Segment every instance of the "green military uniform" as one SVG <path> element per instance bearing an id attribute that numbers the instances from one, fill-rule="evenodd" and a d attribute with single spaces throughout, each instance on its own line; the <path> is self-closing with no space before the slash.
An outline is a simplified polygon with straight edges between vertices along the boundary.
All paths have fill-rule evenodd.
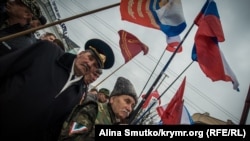
<path id="1" fill-rule="evenodd" d="M 73 110 L 71 114 L 68 119 L 64 122 L 63 127 L 61 133 L 59 137 L 59 141 L 94 141 L 95 139 L 95 125 L 101 124 L 108 125 L 112 125 L 116 124 L 121 121 L 116 120 L 115 115 L 111 107 L 110 103 L 100 103 L 95 100 L 89 96 L 87 94 L 87 97 L 85 98 L 83 103 L 76 106 Z M 110 97 L 124 95 L 128 95 L 134 98 L 135 102 L 135 106 L 137 102 L 137 95 L 134 88 L 132 84 L 128 79 L 121 77 L 119 77 L 111 94 Z M 122 120 L 124 119 L 120 119 L 118 120 Z"/>
<path id="2" fill-rule="evenodd" d="M 94 101 L 88 101 L 84 103 L 75 107 L 68 119 L 64 122 L 62 130 L 59 139 L 59 141 L 84 141 L 95 140 L 95 128 L 94 130 L 96 124 L 100 124 L 111 125 L 116 123 L 115 117 L 113 113 L 109 104 L 105 103 L 101 103 Z"/>

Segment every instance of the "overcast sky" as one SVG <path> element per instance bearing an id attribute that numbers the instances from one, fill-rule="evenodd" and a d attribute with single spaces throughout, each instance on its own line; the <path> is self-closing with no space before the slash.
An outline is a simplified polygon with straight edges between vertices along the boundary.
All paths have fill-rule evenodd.
<path id="1" fill-rule="evenodd" d="M 250 25 L 249 10 L 250 0 L 215 0 L 219 13 L 224 32 L 225 42 L 218 43 L 228 63 L 238 79 L 240 92 L 233 90 L 233 85 L 229 82 L 220 81 L 212 82 L 201 70 L 197 62 L 194 62 L 185 72 L 162 97 L 162 104 L 167 104 L 179 87 L 184 77 L 186 76 L 186 85 L 184 95 L 184 103 L 191 114 L 209 112 L 211 116 L 225 121 L 229 119 L 238 124 L 240 120 L 245 102 L 245 99 L 249 88 L 250 72 L 250 66 L 249 59 L 250 51 L 249 42 L 250 38 L 249 25 Z M 93 83 L 94 86 L 98 85 L 98 88 L 105 87 L 112 90 L 116 80 L 119 76 L 123 76 L 131 80 L 135 87 L 139 96 L 141 93 L 157 63 L 164 51 L 165 52 L 155 72 L 142 93 L 147 92 L 173 53 L 165 51 L 166 43 L 165 35 L 161 31 L 141 26 L 136 24 L 121 20 L 119 6 L 70 21 L 65 23 L 68 31 L 68 36 L 79 45 L 83 47 L 87 40 L 93 38 L 99 38 L 111 45 L 115 54 L 115 64 L 112 69 L 105 70 L 102 76 L 97 81 Z M 194 26 L 183 44 L 183 52 L 175 56 L 165 72 L 170 77 L 166 77 L 158 89 L 160 95 L 192 61 L 191 57 L 191 53 L 194 41 L 194 36 L 197 30 L 197 26 Z M 74 0 L 68 1 L 55 0 L 59 10 L 62 19 L 91 10 L 112 4 L 119 3 L 119 0 Z M 119 38 L 118 31 L 122 29 L 128 31 L 134 35 L 149 47 L 149 52 L 147 55 L 139 54 L 133 59 L 123 66 L 124 62 L 119 45 Z M 182 4 L 187 26 L 181 37 L 185 35 L 192 24 L 194 19 L 205 2 L 205 0 L 183 0 Z M 250 117 L 248 116 L 247 124 L 250 124 Z M 121 65 L 122 67 L 118 69 Z"/>

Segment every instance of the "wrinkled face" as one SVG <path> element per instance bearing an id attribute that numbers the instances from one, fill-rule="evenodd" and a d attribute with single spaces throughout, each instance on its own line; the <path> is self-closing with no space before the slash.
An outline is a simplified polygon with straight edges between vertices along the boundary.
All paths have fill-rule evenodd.
<path id="1" fill-rule="evenodd" d="M 79 76 L 83 76 L 89 74 L 87 73 L 91 73 L 95 70 L 99 69 L 98 63 L 97 62 L 94 56 L 91 52 L 87 51 L 82 51 L 82 52 L 78 54 L 75 60 L 74 69 L 76 75 Z"/>
<path id="2" fill-rule="evenodd" d="M 91 72 L 85 75 L 84 78 L 85 84 L 89 84 L 93 82 L 98 78 L 100 77 L 98 76 L 102 75 L 95 70 L 91 70 Z M 92 69 L 94 69 L 93 67 Z"/>
<path id="3" fill-rule="evenodd" d="M 8 13 L 8 14 L 11 18 L 15 18 L 21 20 L 25 20 L 27 23 L 27 21 L 31 21 L 33 14 L 32 14 L 30 9 L 19 0 L 14 0 L 16 1 L 8 1 L 6 5 L 6 10 Z"/>
<path id="4" fill-rule="evenodd" d="M 135 106 L 135 102 L 134 98 L 128 95 L 121 95 L 117 96 L 112 96 L 110 99 L 111 106 L 114 113 L 116 117 L 122 120 L 123 120 L 130 115 L 130 114 Z"/>

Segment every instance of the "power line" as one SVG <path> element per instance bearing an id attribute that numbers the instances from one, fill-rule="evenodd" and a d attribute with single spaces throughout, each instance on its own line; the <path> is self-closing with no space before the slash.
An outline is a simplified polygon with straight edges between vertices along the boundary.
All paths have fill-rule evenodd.
<path id="1" fill-rule="evenodd" d="M 223 108 L 217 103 L 213 100 L 207 96 L 194 86 L 188 82 L 188 83 L 187 87 L 192 90 L 201 97 L 207 101 L 225 114 L 229 116 L 229 117 L 233 117 L 235 120 L 239 120 L 229 112 Z M 95 28 L 89 23 L 85 21 L 85 24 L 86 22 L 89 28 L 93 30 L 96 34 L 102 37 L 105 37 L 105 39 L 108 39 L 110 43 L 111 43 L 116 46 L 119 46 L 114 41 L 109 38 L 106 38 L 107 36 L 105 34 L 97 32 Z M 96 15 L 98 14 L 91 15 L 94 17 L 94 18 L 105 26 L 112 31 L 114 32 L 112 33 L 116 33 L 116 30 L 105 21 L 101 19 L 101 18 Z M 141 65 L 140 65 L 139 61 L 135 58 L 134 60 L 133 58 L 133 63 L 137 64 L 139 67 L 149 74 L 150 70 L 149 67 Z M 157 59 L 153 56 L 149 54 L 148 58 L 149 57 L 154 62 L 156 62 Z M 177 73 L 176 73 L 170 69 L 167 70 L 170 72 L 172 72 L 174 77 L 178 76 L 177 75 Z M 171 91 L 174 92 L 175 92 L 174 88 L 172 88 Z M 158 64 L 161 66 L 163 66 L 163 63 Z M 82 18 L 81 21 L 84 21 Z M 200 107 L 198 106 L 196 105 L 196 107 Z M 83 8 L 87 9 L 86 7 Z M 118 50 L 117 47 L 116 49 Z M 67 8 L 69 8 L 68 6 Z"/>

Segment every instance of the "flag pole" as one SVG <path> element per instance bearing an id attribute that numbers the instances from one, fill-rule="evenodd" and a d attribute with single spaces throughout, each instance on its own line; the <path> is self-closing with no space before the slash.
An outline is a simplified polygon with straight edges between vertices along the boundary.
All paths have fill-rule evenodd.
<path id="1" fill-rule="evenodd" d="M 165 78 L 169 76 L 166 74 L 165 73 L 164 77 L 156 89 L 157 90 L 165 79 Z M 138 113 L 140 114 L 142 111 L 141 109 Z M 141 92 L 141 94 L 142 94 L 142 93 Z M 141 96 L 141 95 L 140 94 L 140 96 Z M 158 99 L 157 98 L 157 100 L 158 100 Z"/>
<path id="2" fill-rule="evenodd" d="M 192 64 L 194 61 L 193 61 L 182 71 L 172 83 L 167 87 L 157 99 L 157 100 L 152 103 L 148 109 L 144 112 L 140 118 L 139 118 L 134 122 L 135 124 L 139 122 L 145 115 L 156 103 L 170 88 L 179 78 Z"/>
<path id="3" fill-rule="evenodd" d="M 178 45 L 174 52 L 172 54 L 170 58 L 166 64 L 163 68 L 158 76 L 155 80 L 153 84 L 152 84 L 150 88 L 143 99 L 141 101 L 134 111 L 131 115 L 130 119 L 129 120 L 130 125 L 134 119 L 135 118 L 137 114 L 140 110 L 145 101 L 148 97 L 157 84 L 161 77 L 164 73 L 165 71 L 168 67 L 171 62 L 175 56 L 178 50 L 181 46 L 186 38 L 190 32 L 194 25 L 194 23 L 193 23 L 186 34 L 185 35 L 184 37 Z"/>
<path id="4" fill-rule="evenodd" d="M 169 85 L 167 89 L 165 89 L 158 99 L 159 100 L 167 91 L 179 78 L 193 63 L 195 61 L 191 61 L 193 62 L 189 62 L 191 63 L 181 72 L 173 82 Z"/>
<path id="5" fill-rule="evenodd" d="M 157 88 L 156 89 L 157 91 L 158 89 L 165 79 L 167 76 L 168 78 L 168 75 L 164 73 L 164 77 L 160 83 L 159 84 Z"/>
<path id="6" fill-rule="evenodd" d="M 245 125 L 247 119 L 250 106 L 250 85 L 249 88 L 248 93 L 246 98 L 244 107 L 241 118 L 240 123 L 240 125 Z"/>
<path id="7" fill-rule="evenodd" d="M 125 65 L 127 63 L 125 63 L 119 67 L 105 78 L 96 85 L 93 87 L 96 88 L 98 86 L 108 78 L 117 71 Z"/>
<path id="8" fill-rule="evenodd" d="M 160 61 L 165 53 L 165 51 L 166 53 L 165 48 L 160 58 L 155 67 L 147 81 L 147 82 L 144 86 L 144 87 L 141 92 L 139 96 L 140 98 L 142 94 L 150 79 L 155 71 L 157 67 L 160 62 Z"/>
<path id="9" fill-rule="evenodd" d="M 0 42 L 11 39 L 21 36 L 34 32 L 38 30 L 59 24 L 65 22 L 81 17 L 88 15 L 104 10 L 115 7 L 115 6 L 119 6 L 120 4 L 121 3 L 118 3 L 114 4 L 100 8 L 93 10 L 83 13 L 73 16 L 60 20 L 50 23 L 43 25 L 33 28 L 20 32 L 10 35 L 0 38 Z"/>

